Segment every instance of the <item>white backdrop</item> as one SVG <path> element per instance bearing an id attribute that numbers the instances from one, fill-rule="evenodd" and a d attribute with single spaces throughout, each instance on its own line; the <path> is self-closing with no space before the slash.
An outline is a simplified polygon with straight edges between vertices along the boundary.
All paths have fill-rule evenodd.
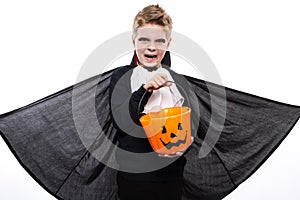
<path id="1" fill-rule="evenodd" d="M 7 2 L 1 1 L 0 6 L 0 92 L 0 114 L 28 104 L 73 84 L 82 65 L 89 54 L 99 45 L 113 36 L 131 29 L 133 19 L 136 13 L 146 5 L 160 3 L 173 18 L 174 30 L 192 39 L 202 47 L 214 62 L 225 86 L 271 99 L 291 104 L 300 105 L 299 78 L 300 29 L 299 25 L 300 17 L 299 6 L 296 1 L 287 0 L 275 1 L 258 0 L 246 1 L 231 0 L 225 1 L 182 1 L 177 0 L 167 1 L 128 1 L 123 0 L 102 2 L 98 1 L 62 1 L 54 0 L 50 2 L 33 0 L 21 1 L 12 0 Z M 232 193 L 225 198 L 226 200 L 279 199 L 286 199 L 293 200 L 300 199 L 300 192 L 298 188 L 300 184 L 300 158 L 299 137 L 300 127 L 299 122 L 277 150 L 258 171 Z M 0 199 L 30 199 L 49 200 L 54 198 L 40 187 L 25 171 L 18 163 L 4 142 L 0 138 Z M 174 69 L 180 72 L 183 68 L 176 65 Z M 183 70 L 188 73 L 188 69 Z"/>

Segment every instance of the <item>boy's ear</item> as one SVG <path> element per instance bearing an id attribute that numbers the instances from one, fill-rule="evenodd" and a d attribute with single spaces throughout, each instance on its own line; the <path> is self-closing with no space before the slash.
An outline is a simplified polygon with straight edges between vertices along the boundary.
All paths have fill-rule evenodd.
<path id="1" fill-rule="evenodd" d="M 132 34 L 132 42 L 135 47 L 135 45 L 134 34 L 133 36 Z"/>
<path id="2" fill-rule="evenodd" d="M 167 47 L 168 49 L 172 40 L 171 36 L 170 39 L 168 41 Z"/>

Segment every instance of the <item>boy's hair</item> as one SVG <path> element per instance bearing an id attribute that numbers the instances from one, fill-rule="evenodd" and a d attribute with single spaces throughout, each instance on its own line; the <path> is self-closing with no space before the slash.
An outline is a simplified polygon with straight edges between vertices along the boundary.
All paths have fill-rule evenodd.
<path id="1" fill-rule="evenodd" d="M 168 27 L 168 28 L 167 32 L 170 33 L 166 35 L 170 35 L 172 28 L 172 20 L 170 16 L 166 13 L 164 9 L 163 9 L 158 5 L 150 5 L 146 7 L 144 9 L 137 14 L 134 20 L 133 29 L 134 34 L 136 34 L 137 29 L 147 24 L 152 24 L 159 25 L 164 27 Z"/>

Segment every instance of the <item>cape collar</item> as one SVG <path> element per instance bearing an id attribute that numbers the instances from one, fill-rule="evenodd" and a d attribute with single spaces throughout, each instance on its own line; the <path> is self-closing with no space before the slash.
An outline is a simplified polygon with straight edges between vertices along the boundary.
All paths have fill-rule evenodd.
<path id="1" fill-rule="evenodd" d="M 163 66 L 156 67 L 158 66 L 150 67 L 144 67 L 140 65 L 137 66 L 142 67 L 145 69 L 150 72 L 155 71 L 162 67 Z"/>

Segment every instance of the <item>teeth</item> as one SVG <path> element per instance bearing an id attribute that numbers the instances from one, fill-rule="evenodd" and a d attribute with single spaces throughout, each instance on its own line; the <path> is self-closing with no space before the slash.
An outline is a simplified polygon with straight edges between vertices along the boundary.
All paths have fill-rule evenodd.
<path id="1" fill-rule="evenodd" d="M 149 55 L 145 54 L 145 57 L 150 58 L 156 58 L 158 56 L 156 55 Z"/>

